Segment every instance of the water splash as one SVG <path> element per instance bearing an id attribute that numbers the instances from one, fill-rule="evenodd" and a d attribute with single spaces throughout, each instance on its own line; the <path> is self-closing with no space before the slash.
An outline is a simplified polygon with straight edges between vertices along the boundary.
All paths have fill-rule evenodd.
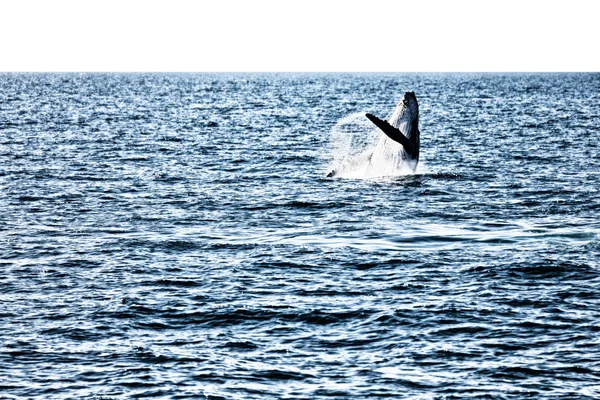
<path id="1" fill-rule="evenodd" d="M 344 117 L 338 121 L 332 129 L 331 136 L 332 161 L 330 167 L 330 176 L 357 179 L 367 179 L 381 177 L 392 177 L 413 174 L 415 169 L 402 158 L 402 145 L 390 139 L 367 119 L 364 112 L 359 112 Z M 398 119 L 397 113 L 395 109 L 386 119 Z"/>

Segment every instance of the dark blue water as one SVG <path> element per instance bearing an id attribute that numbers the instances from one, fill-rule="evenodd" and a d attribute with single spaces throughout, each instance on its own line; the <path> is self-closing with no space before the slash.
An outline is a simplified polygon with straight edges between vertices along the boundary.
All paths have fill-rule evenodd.
<path id="1" fill-rule="evenodd" d="M 380 397 L 438 399 L 487 398 L 598 398 L 600 387 L 600 74 L 221 75 L 97 74 L 3 74 L 0 83 L 0 399 L 163 398 L 371 398 Z M 326 178 L 333 156 L 332 130 L 338 121 L 356 112 L 389 113 L 406 90 L 415 90 L 420 103 L 421 163 L 415 175 L 362 179 Z"/>

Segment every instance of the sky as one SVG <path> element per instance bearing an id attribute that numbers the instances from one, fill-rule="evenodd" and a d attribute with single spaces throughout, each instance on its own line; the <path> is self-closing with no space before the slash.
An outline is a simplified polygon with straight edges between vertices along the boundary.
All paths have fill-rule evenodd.
<path id="1" fill-rule="evenodd" d="M 523 72 L 564 71 L 600 71 L 600 55 L 598 40 L 600 36 L 600 0 L 506 0 L 500 1 L 440 0 L 344 0 L 166 0 L 162 1 L 114 0 L 3 0 L 0 4 L 0 71 L 9 72 L 25 71 L 194 72 L 437 72 L 519 71 Z"/>

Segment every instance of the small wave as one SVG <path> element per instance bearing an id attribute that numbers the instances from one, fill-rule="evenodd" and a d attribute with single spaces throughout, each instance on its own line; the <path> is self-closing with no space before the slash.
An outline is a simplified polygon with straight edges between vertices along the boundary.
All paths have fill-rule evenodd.
<path id="1" fill-rule="evenodd" d="M 182 287 L 192 287 L 203 286 L 203 283 L 194 280 L 174 279 L 160 279 L 151 283 L 154 287 L 155 285 L 159 286 L 163 286 Z"/>
<path id="2" fill-rule="evenodd" d="M 225 343 L 219 346 L 219 347 L 227 349 L 239 350 L 241 351 L 245 350 L 250 351 L 255 350 L 259 348 L 259 346 L 249 341 L 229 341 Z"/>

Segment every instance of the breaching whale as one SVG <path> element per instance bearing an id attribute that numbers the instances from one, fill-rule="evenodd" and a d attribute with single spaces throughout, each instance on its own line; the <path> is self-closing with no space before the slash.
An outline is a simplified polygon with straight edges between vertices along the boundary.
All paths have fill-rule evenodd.
<path id="1" fill-rule="evenodd" d="M 372 114 L 368 113 L 365 116 L 372 122 L 391 139 L 401 144 L 403 148 L 402 151 L 402 160 L 405 162 L 415 171 L 419 160 L 420 138 L 419 123 L 419 108 L 415 93 L 412 91 L 407 91 L 396 107 L 388 122 L 380 119 Z"/>
<path id="2" fill-rule="evenodd" d="M 377 158 L 379 165 L 381 165 L 381 160 L 388 160 L 392 169 L 400 167 L 415 171 L 418 163 L 420 146 L 419 115 L 419 108 L 415 93 L 412 91 L 407 91 L 395 108 L 387 121 L 380 119 L 373 114 L 367 113 L 366 117 L 382 131 L 384 132 L 386 136 L 382 136 L 377 146 L 372 150 L 364 154 L 364 159 L 368 164 L 363 164 L 368 169 Z M 332 177 L 337 175 L 343 170 L 347 170 L 347 166 L 342 166 L 340 171 L 338 168 L 330 172 L 326 177 Z M 394 146 L 389 141 L 389 139 L 402 145 L 393 150 Z M 380 157 L 384 154 L 388 155 L 385 157 Z"/>

